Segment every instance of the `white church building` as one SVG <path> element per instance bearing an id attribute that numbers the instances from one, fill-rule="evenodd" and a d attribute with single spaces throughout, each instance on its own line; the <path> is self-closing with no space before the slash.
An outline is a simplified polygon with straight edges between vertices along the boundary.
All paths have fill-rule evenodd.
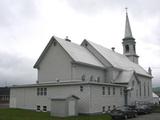
<path id="1" fill-rule="evenodd" d="M 68 38 L 64 39 L 53 36 L 38 59 L 34 66 L 38 72 L 38 79 L 36 84 L 24 85 L 17 85 L 11 87 L 10 96 L 10 108 L 18 108 L 36 110 L 47 111 L 51 111 L 51 99 L 61 100 L 67 98 L 70 96 L 75 96 L 75 98 L 78 98 L 77 109 L 78 113 L 85 114 L 91 114 L 104 112 L 115 107 L 120 106 L 127 104 L 134 104 L 139 101 L 150 102 L 152 101 L 152 77 L 150 67 L 147 72 L 139 65 L 138 60 L 139 57 L 136 52 L 136 43 L 134 38 L 132 34 L 127 12 L 126 14 L 125 33 L 124 37 L 122 41 L 123 49 L 123 54 L 118 53 L 114 51 L 114 48 L 111 50 L 105 47 L 87 40 L 86 39 L 79 45 L 72 42 Z"/>

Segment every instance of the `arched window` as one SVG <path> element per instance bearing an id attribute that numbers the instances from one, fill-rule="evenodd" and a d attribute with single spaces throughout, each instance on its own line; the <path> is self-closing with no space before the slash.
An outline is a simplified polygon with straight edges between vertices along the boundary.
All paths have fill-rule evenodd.
<path id="1" fill-rule="evenodd" d="M 149 82 L 148 83 L 148 97 L 150 94 Z"/>
<path id="2" fill-rule="evenodd" d="M 81 77 L 82 81 L 85 81 L 85 76 L 84 73 Z"/>
<path id="3" fill-rule="evenodd" d="M 139 82 L 139 91 L 141 97 L 141 82 Z"/>
<path id="4" fill-rule="evenodd" d="M 134 53 L 135 51 L 135 44 L 133 47 Z"/>
<path id="5" fill-rule="evenodd" d="M 97 82 L 100 82 L 100 77 L 98 76 L 97 78 Z"/>
<path id="6" fill-rule="evenodd" d="M 133 79 L 132 83 L 132 87 L 134 87 L 135 81 Z"/>
<path id="7" fill-rule="evenodd" d="M 80 86 L 80 91 L 83 92 L 83 86 Z"/>
<path id="8" fill-rule="evenodd" d="M 91 75 L 90 77 L 90 81 L 93 81 L 93 76 Z"/>
<path id="9" fill-rule="evenodd" d="M 144 96 L 146 96 L 146 86 L 144 81 Z"/>
<path id="10" fill-rule="evenodd" d="M 129 52 L 129 45 L 126 45 L 125 48 L 126 52 Z"/>
<path id="11" fill-rule="evenodd" d="M 57 44 L 56 40 L 55 42 L 54 40 L 53 45 L 56 46 Z"/>

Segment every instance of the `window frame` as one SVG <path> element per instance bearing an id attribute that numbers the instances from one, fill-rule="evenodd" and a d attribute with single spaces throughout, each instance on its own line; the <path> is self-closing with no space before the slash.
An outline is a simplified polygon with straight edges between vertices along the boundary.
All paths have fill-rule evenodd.
<path id="1" fill-rule="evenodd" d="M 113 95 L 117 94 L 116 93 L 116 89 L 117 88 L 113 87 Z"/>
<path id="2" fill-rule="evenodd" d="M 105 86 L 103 86 L 102 89 L 102 95 L 105 95 Z"/>
<path id="3" fill-rule="evenodd" d="M 105 106 L 102 106 L 102 113 L 104 113 L 106 111 Z"/>
<path id="4" fill-rule="evenodd" d="M 123 88 L 121 86 L 120 90 L 120 94 L 122 97 L 123 93 Z"/>
<path id="5" fill-rule="evenodd" d="M 80 88 L 80 92 L 83 92 L 84 90 L 84 88 L 81 84 Z"/>
<path id="6" fill-rule="evenodd" d="M 46 96 L 47 94 L 47 88 L 43 88 L 43 93 L 44 91 L 43 95 Z"/>
<path id="7" fill-rule="evenodd" d="M 108 88 L 108 95 L 111 95 L 111 89 L 109 85 Z"/>
<path id="8" fill-rule="evenodd" d="M 40 105 L 36 105 L 36 110 L 39 111 L 41 110 L 41 106 Z"/>
<path id="9" fill-rule="evenodd" d="M 43 111 L 46 112 L 47 112 L 47 106 L 43 106 Z"/>

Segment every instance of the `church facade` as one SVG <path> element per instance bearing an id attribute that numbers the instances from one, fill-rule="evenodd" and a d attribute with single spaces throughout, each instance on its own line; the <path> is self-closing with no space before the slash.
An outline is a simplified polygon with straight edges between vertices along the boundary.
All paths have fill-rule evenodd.
<path id="1" fill-rule="evenodd" d="M 42 53 L 37 61 L 34 66 L 38 71 L 38 79 L 36 84 L 12 86 L 10 93 L 10 108 L 16 108 L 29 109 L 33 110 L 50 111 L 51 109 L 51 99 L 57 99 L 66 98 L 72 95 L 79 98 L 78 103 L 77 109 L 78 113 L 88 114 L 101 113 L 118 106 L 135 104 L 142 101 L 148 103 L 152 101 L 152 80 L 151 69 L 145 71 L 138 63 L 138 59 L 139 57 L 136 52 L 136 44 L 135 40 L 132 35 L 131 29 L 127 12 L 126 14 L 126 18 L 125 35 L 122 42 L 123 48 L 123 54 L 120 54 L 114 51 L 114 48 L 110 50 L 102 46 L 87 40 L 85 40 L 79 45 L 72 42 L 67 38 L 63 39 L 53 36 Z"/>

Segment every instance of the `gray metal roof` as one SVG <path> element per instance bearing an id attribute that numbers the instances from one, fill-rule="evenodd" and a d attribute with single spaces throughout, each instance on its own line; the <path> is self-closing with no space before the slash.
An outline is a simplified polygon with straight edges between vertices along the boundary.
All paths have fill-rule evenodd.
<path id="1" fill-rule="evenodd" d="M 49 48 L 55 39 L 57 41 L 68 54 L 73 60 L 73 62 L 81 63 L 94 66 L 104 68 L 104 65 L 92 54 L 85 48 L 84 47 L 79 45 L 72 42 L 69 42 L 64 39 L 59 38 L 55 36 L 53 36 L 42 53 L 37 61 L 34 66 L 34 68 L 37 68 L 45 55 L 47 52 Z"/>
<path id="2" fill-rule="evenodd" d="M 134 71 L 122 71 L 114 82 L 115 83 L 128 83 L 131 79 L 133 75 Z"/>
<path id="3" fill-rule="evenodd" d="M 98 85 L 102 86 L 100 85 L 107 86 L 114 86 L 121 87 L 125 87 L 125 85 L 118 84 L 108 83 L 103 83 L 91 81 L 80 81 L 76 80 L 78 81 L 75 80 L 74 82 L 72 81 L 58 82 L 46 83 L 32 84 L 17 85 L 14 85 L 10 87 L 11 89 L 14 88 L 25 88 L 40 87 L 46 87 L 61 86 L 65 86 L 80 85 Z"/>
<path id="4" fill-rule="evenodd" d="M 100 53 L 98 54 L 101 54 L 113 67 L 118 68 L 123 70 L 127 70 L 129 71 L 133 70 L 134 71 L 138 74 L 145 75 L 143 76 L 153 77 L 150 75 L 139 65 L 130 61 L 126 56 L 113 51 L 102 46 L 94 43 L 90 41 L 87 40 L 88 43 Z"/>
<path id="5" fill-rule="evenodd" d="M 95 66 L 104 68 L 104 65 L 91 53 L 85 48 L 84 47 L 79 45 L 72 42 L 69 42 L 65 40 L 54 36 L 54 37 L 60 44 L 65 50 L 72 58 L 75 62 L 85 63 L 88 64 L 93 65 Z"/>

